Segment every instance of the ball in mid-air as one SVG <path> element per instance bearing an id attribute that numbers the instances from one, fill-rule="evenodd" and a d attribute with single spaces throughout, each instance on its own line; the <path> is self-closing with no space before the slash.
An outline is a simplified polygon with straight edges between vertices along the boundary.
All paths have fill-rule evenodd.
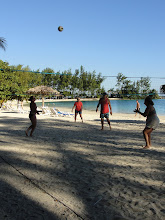
<path id="1" fill-rule="evenodd" d="M 61 26 L 59 26 L 58 29 L 58 31 L 62 32 L 63 31 L 63 27 Z"/>

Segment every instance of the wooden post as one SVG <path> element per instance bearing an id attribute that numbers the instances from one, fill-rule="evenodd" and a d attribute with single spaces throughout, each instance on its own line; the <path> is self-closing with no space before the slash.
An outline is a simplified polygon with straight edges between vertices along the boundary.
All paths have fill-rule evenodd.
<path id="1" fill-rule="evenodd" d="M 42 107 L 44 107 L 44 95 L 42 95 Z"/>

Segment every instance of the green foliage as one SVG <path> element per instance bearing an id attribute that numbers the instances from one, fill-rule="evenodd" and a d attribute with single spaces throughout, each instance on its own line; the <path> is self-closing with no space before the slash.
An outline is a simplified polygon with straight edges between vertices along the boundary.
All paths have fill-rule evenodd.
<path id="1" fill-rule="evenodd" d="M 117 84 L 115 85 L 119 88 L 117 89 L 118 97 L 126 99 L 140 99 L 140 98 L 144 99 L 146 96 L 146 95 L 151 93 L 153 94 L 153 98 L 159 98 L 157 91 L 155 89 L 151 90 L 150 91 L 151 82 L 149 77 L 141 77 L 141 79 L 136 81 L 137 82 L 132 82 L 132 81 L 127 79 L 122 73 L 118 73 L 117 80 Z M 113 92 L 112 93 L 113 95 Z"/>
<path id="2" fill-rule="evenodd" d="M 161 93 L 164 93 L 165 95 L 165 85 L 162 85 L 160 89 Z"/>
<path id="3" fill-rule="evenodd" d="M 4 101 L 5 100 L 13 99 L 17 98 L 19 100 L 27 99 L 29 95 L 27 95 L 27 90 L 36 86 L 42 85 L 51 87 L 58 90 L 60 92 L 65 96 L 70 96 L 72 97 L 80 95 L 91 97 L 92 96 L 99 96 L 102 91 L 106 91 L 100 86 L 104 79 L 101 76 L 101 72 L 97 77 L 94 70 L 91 74 L 91 72 L 86 72 L 83 66 L 80 67 L 80 70 L 76 70 L 74 74 L 71 73 L 71 70 L 65 71 L 60 74 L 53 74 L 54 70 L 50 68 L 45 68 L 42 72 L 38 74 L 39 70 L 35 71 L 31 71 L 30 67 L 23 67 L 23 65 L 11 66 L 6 62 L 0 61 L 0 69 L 4 69 L 0 71 L 0 100 Z"/>
<path id="4" fill-rule="evenodd" d="M 9 64 L 0 60 L 0 69 L 4 69 L 0 71 L 0 100 L 8 100 L 17 98 L 18 100 L 22 100 L 26 98 L 27 98 L 27 96 L 26 92 L 30 87 L 36 85 L 39 80 L 40 77 L 37 76 L 36 75 L 36 73 L 32 73 L 27 71 L 31 71 L 29 67 L 28 66 L 23 68 L 23 66 L 21 65 L 13 66 L 9 66 Z M 37 80 L 33 80 L 35 79 L 35 75 Z"/>
<path id="5" fill-rule="evenodd" d="M 156 90 L 154 89 L 153 89 L 149 91 L 149 94 L 151 94 L 153 99 L 159 99 L 160 98 Z"/>

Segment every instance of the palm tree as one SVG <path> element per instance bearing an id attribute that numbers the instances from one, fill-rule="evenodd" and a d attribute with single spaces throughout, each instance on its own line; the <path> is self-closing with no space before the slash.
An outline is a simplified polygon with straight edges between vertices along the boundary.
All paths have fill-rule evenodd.
<path id="1" fill-rule="evenodd" d="M 0 37 L 0 49 L 1 47 L 4 51 L 6 48 L 6 39 L 2 37 Z"/>

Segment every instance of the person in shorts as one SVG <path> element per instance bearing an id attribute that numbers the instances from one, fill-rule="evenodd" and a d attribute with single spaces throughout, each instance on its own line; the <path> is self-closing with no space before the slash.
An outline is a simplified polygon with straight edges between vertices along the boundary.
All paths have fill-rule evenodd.
<path id="1" fill-rule="evenodd" d="M 136 100 L 137 105 L 136 103 L 136 109 L 134 110 L 140 111 L 140 102 L 139 104 L 138 100 Z M 137 113 L 136 111 L 135 116 L 136 118 Z"/>
<path id="2" fill-rule="evenodd" d="M 160 121 L 156 113 L 156 111 L 153 105 L 154 105 L 154 101 L 153 103 L 151 96 L 147 96 L 145 99 L 144 103 L 146 106 L 145 112 L 143 113 L 138 110 L 135 109 L 134 112 L 136 112 L 145 117 L 146 117 L 146 125 L 143 131 L 143 134 L 146 145 L 142 148 L 144 149 L 147 149 L 151 147 L 151 135 L 152 131 L 156 129 L 158 126 L 160 122 Z"/>
<path id="3" fill-rule="evenodd" d="M 96 109 L 96 113 L 98 110 L 99 105 L 101 105 L 101 108 L 100 115 L 102 128 L 100 129 L 103 130 L 104 128 L 104 118 L 106 118 L 109 125 L 111 131 L 111 127 L 109 117 L 109 110 L 110 108 L 110 113 L 112 116 L 112 109 L 110 101 L 108 98 L 108 97 L 107 93 L 103 93 L 103 97 L 101 98 L 100 99 Z"/>
<path id="4" fill-rule="evenodd" d="M 80 100 L 80 99 L 78 96 L 76 103 L 75 101 L 74 105 L 72 109 L 72 113 L 74 108 L 75 108 L 75 123 L 76 121 L 77 115 L 79 114 L 82 121 L 83 122 L 82 112 L 83 104 Z"/>

